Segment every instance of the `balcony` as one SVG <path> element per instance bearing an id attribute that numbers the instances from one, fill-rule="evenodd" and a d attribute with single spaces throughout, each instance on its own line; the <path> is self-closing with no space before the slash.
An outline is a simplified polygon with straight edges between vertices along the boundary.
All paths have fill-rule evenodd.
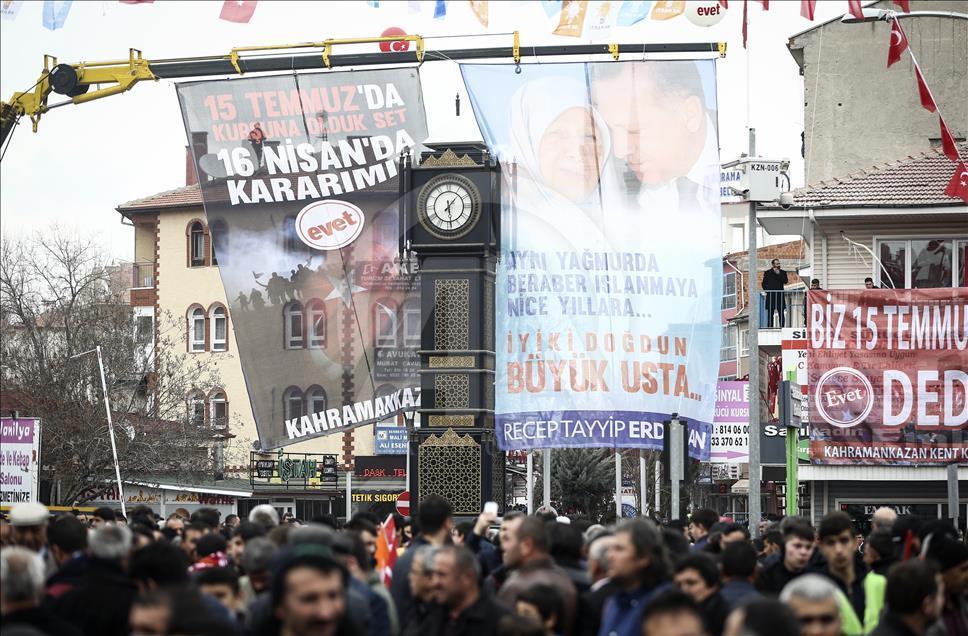
<path id="1" fill-rule="evenodd" d="M 760 345 L 775 346 L 780 344 L 781 328 L 793 328 L 804 329 L 807 325 L 806 302 L 806 289 L 801 289 L 778 291 L 760 291 L 759 309 Z"/>
<path id="2" fill-rule="evenodd" d="M 131 287 L 129 291 L 131 305 L 137 307 L 153 307 L 155 303 L 156 299 L 155 279 L 154 274 L 155 262 L 140 261 L 131 264 Z"/>
<path id="3" fill-rule="evenodd" d="M 155 263 L 151 262 L 136 262 L 132 264 L 132 289 L 154 289 L 154 271 Z"/>

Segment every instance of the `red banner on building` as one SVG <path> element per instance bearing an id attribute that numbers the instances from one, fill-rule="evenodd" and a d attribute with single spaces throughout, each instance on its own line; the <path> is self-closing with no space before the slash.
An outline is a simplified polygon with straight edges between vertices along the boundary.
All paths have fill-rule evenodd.
<path id="1" fill-rule="evenodd" d="M 809 291 L 809 371 L 811 436 L 810 453 L 812 462 L 820 464 L 879 464 L 918 465 L 968 462 L 968 288 L 946 288 L 942 289 Z"/>

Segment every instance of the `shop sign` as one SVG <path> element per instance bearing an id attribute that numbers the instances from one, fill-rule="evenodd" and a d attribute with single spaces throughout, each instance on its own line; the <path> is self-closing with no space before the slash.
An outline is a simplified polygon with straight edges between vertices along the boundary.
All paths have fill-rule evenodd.
<path id="1" fill-rule="evenodd" d="M 361 478 L 406 478 L 406 457 L 397 455 L 378 455 L 376 456 L 357 456 L 354 460 L 354 476 Z"/>
<path id="2" fill-rule="evenodd" d="M 375 453 L 378 455 L 405 455 L 408 451 L 408 431 L 406 427 L 398 426 L 394 424 L 377 424 L 375 428 Z"/>
<path id="3" fill-rule="evenodd" d="M 0 448 L 0 502 L 7 504 L 37 501 L 39 483 L 38 474 L 41 433 L 41 424 L 39 419 L 22 419 L 2 418 L 0 422 L 0 440 L 3 444 Z"/>
<path id="4" fill-rule="evenodd" d="M 337 456 L 330 454 L 300 453 L 286 453 L 280 449 L 272 460 L 262 454 L 252 452 L 250 460 L 250 482 L 253 488 L 267 488 L 271 487 L 287 489 L 296 488 L 320 488 L 335 487 L 337 479 Z"/>
<path id="5" fill-rule="evenodd" d="M 178 491 L 165 491 L 164 498 L 166 504 L 171 504 L 213 506 L 231 506 L 236 504 L 236 497 L 228 495 Z"/>
<path id="6" fill-rule="evenodd" d="M 368 504 L 389 503 L 395 503 L 400 493 L 396 491 L 375 491 L 367 492 L 353 492 L 351 496 L 352 503 L 364 503 Z"/>

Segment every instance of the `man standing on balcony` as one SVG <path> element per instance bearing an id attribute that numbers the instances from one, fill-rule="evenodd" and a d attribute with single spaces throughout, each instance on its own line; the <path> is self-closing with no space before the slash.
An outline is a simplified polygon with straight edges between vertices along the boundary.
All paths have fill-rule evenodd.
<path id="1" fill-rule="evenodd" d="M 785 305 L 783 291 L 788 281 L 788 275 L 786 271 L 781 269 L 779 259 L 772 259 L 771 268 L 764 272 L 761 288 L 766 292 L 766 302 L 767 318 L 764 326 L 770 329 L 773 325 L 773 315 L 775 311 L 779 314 L 779 328 L 784 328 L 784 315 Z"/>

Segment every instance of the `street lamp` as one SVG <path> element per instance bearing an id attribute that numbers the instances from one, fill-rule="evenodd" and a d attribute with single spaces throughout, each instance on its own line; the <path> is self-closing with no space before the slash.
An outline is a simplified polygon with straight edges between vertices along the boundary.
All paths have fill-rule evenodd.
<path id="1" fill-rule="evenodd" d="M 97 356 L 107 418 L 117 485 L 122 515 L 127 518 L 125 502 L 121 478 L 112 417 L 111 412 L 100 346 L 96 346 L 95 349 L 83 352 L 70 357 L 69 359 L 75 359 L 93 353 Z"/>
<path id="2" fill-rule="evenodd" d="M 968 20 L 968 14 L 954 12 L 940 11 L 932 11 L 898 12 L 892 10 L 873 8 L 862 8 L 863 18 L 858 18 L 850 13 L 845 14 L 841 19 L 842 23 L 850 24 L 881 21 L 889 21 L 896 18 L 901 19 L 915 17 L 932 17 L 962 19 Z"/>

